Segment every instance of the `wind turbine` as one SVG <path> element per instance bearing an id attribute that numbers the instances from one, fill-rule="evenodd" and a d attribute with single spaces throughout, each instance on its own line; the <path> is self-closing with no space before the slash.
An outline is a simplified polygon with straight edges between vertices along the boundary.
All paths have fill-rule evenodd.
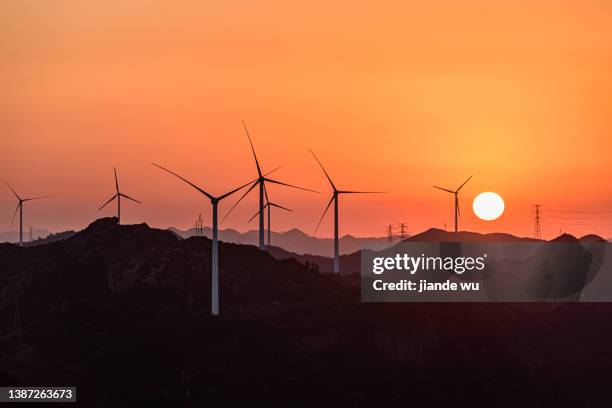
<path id="1" fill-rule="evenodd" d="M 135 202 L 141 205 L 141 202 L 124 194 L 120 192 L 119 187 L 116 168 L 113 166 L 115 179 L 116 189 L 116 194 L 112 197 L 104 204 L 98 208 L 98 212 L 99 211 L 115 199 L 117 199 L 117 212 L 118 224 L 120 224 L 121 206 L 121 196 L 127 199 Z"/>
<path id="2" fill-rule="evenodd" d="M 43 196 L 28 198 L 21 198 L 15 191 L 7 182 L 3 180 L 6 185 L 13 193 L 17 199 L 18 203 L 15 211 L 11 219 L 10 225 L 12 226 L 16 215 L 19 210 L 20 227 L 19 225 L 19 245 L 23 247 L 23 203 L 29 201 L 41 199 L 48 196 Z"/>
<path id="3" fill-rule="evenodd" d="M 333 194 L 318 223 L 313 235 L 316 233 L 326 213 L 333 202 L 334 204 L 334 262 L 333 269 L 334 273 L 340 273 L 339 254 L 339 245 L 338 222 L 338 199 L 340 194 L 360 194 L 385 193 L 378 191 L 358 191 L 338 190 L 332 181 L 329 175 L 322 164 L 312 150 L 310 150 L 311 153 L 320 166 L 328 180 L 333 190 Z"/>
<path id="4" fill-rule="evenodd" d="M 189 185 L 210 199 L 212 206 L 212 279 L 211 288 L 212 292 L 211 297 L 211 309 L 212 315 L 219 315 L 219 280 L 218 257 L 218 213 L 217 208 L 220 201 L 224 199 L 252 183 L 253 183 L 253 180 L 220 196 L 214 196 L 177 174 L 157 164 L 153 163 L 153 165 L 175 176 Z"/>
<path id="5" fill-rule="evenodd" d="M 474 176 L 470 176 L 469 178 L 454 191 L 449 189 L 443 188 L 436 186 L 432 186 L 435 188 L 449 193 L 454 194 L 454 199 L 455 207 L 454 205 L 455 223 L 455 232 L 458 232 L 458 219 L 460 215 L 460 213 L 458 195 L 463 186 Z"/>
<path id="6" fill-rule="evenodd" d="M 316 191 L 300 187 L 264 177 L 261 170 L 250 135 L 244 121 L 242 121 L 243 126 L 247 135 L 251 148 L 255 162 L 258 174 L 258 177 L 251 186 L 226 214 L 222 220 L 222 223 L 226 219 L 242 199 L 252 190 L 258 185 L 259 187 L 259 209 L 258 213 L 259 217 L 259 248 L 263 250 L 264 248 L 264 196 L 265 182 L 273 183 L 298 189 L 311 192 L 318 192 Z"/>
<path id="7" fill-rule="evenodd" d="M 267 193 L 267 189 L 264 188 L 265 199 L 266 201 L 264 208 L 265 210 L 267 207 L 267 224 L 268 246 L 271 246 L 271 207 L 275 207 L 286 211 L 291 212 L 292 210 L 275 203 L 269 201 L 268 195 Z M 249 221 L 250 222 L 258 215 L 260 214 L 260 210 L 258 210 Z"/>

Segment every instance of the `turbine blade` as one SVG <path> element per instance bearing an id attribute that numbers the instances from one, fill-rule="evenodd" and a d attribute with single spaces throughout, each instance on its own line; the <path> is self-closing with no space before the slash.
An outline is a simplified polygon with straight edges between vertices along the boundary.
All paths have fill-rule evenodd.
<path id="1" fill-rule="evenodd" d="M 265 181 L 270 182 L 276 184 L 282 185 L 298 189 L 315 193 L 320 193 L 317 191 L 313 190 L 304 188 L 286 183 L 271 179 L 265 178 L 264 179 Z"/>
<path id="2" fill-rule="evenodd" d="M 41 199 L 47 198 L 48 196 L 44 195 L 46 196 L 39 196 L 30 198 L 26 198 L 20 201 L 29 201 Z"/>
<path id="3" fill-rule="evenodd" d="M 332 197 L 324 211 L 319 221 L 313 234 L 313 238 L 315 236 L 322 221 L 332 203 L 336 197 L 335 195 L 332 195 Z"/>
<path id="4" fill-rule="evenodd" d="M 99 207 L 97 211 L 99 211 L 103 208 L 108 204 L 114 200 L 114 199 L 118 197 L 118 194 L 116 194 L 112 197 L 105 203 L 100 207 Z"/>
<path id="5" fill-rule="evenodd" d="M 470 176 L 463 184 L 462 183 L 460 187 L 459 185 L 459 188 L 455 191 L 458 192 L 461 190 L 461 189 L 473 176 Z"/>
<path id="6" fill-rule="evenodd" d="M 262 177 L 262 173 L 261 170 L 255 151 L 251 138 L 245 123 L 243 119 L 242 122 L 242 123 L 248 138 L 252 151 L 256 163 L 258 174 L 261 178 Z"/>
<path id="7" fill-rule="evenodd" d="M 239 187 L 234 189 L 229 192 L 224 194 L 219 197 L 218 198 L 219 201 L 229 196 L 242 189 L 250 184 L 258 180 L 256 179 L 254 180 L 252 180 Z"/>
<path id="8" fill-rule="evenodd" d="M 448 189 L 442 188 L 437 186 L 433 186 L 434 188 L 444 191 L 454 194 L 455 192 L 456 191 L 452 191 Z"/>
<path id="9" fill-rule="evenodd" d="M 292 210 L 288 208 L 282 206 L 274 203 L 267 203 L 271 206 L 281 209 L 291 212 L 292 212 Z"/>
<path id="10" fill-rule="evenodd" d="M 264 177 L 269 175 L 278 170 L 282 167 L 280 166 L 279 166 L 274 169 L 264 174 Z"/>
<path id="11" fill-rule="evenodd" d="M 338 191 L 339 194 L 383 194 L 388 192 L 380 191 Z"/>
<path id="12" fill-rule="evenodd" d="M 267 190 L 265 183 L 264 182 L 263 188 L 264 186 L 264 191 L 266 202 L 267 204 L 269 201 Z M 279 169 L 280 169 L 280 166 L 265 174 L 264 173 L 264 177 L 265 177 Z"/>
<path id="13" fill-rule="evenodd" d="M 331 185 L 334 191 L 336 191 L 337 190 L 329 175 L 320 161 L 317 157 L 312 150 L 309 149 L 309 150 L 322 169 L 327 178 Z"/>
<path id="14" fill-rule="evenodd" d="M 137 200 L 122 193 L 119 193 L 119 195 L 125 198 L 135 202 L 139 204 L 143 204 L 141 202 Z"/>
<path id="15" fill-rule="evenodd" d="M 263 186 L 264 188 L 264 194 L 265 196 L 266 204 L 269 203 L 269 200 L 266 185 L 265 187 L 265 182 Z"/>
<path id="16" fill-rule="evenodd" d="M 254 187 L 258 185 L 259 181 L 255 181 L 251 186 L 240 198 L 231 208 L 226 214 L 221 221 L 221 223 L 223 223 L 235 208 L 239 203 L 241 201 L 242 201 L 249 192 L 253 190 Z"/>
<path id="17" fill-rule="evenodd" d="M 6 186 L 10 189 L 18 200 L 21 200 L 20 196 L 16 193 L 14 189 L 4 180 L 2 180 Z"/>
<path id="18" fill-rule="evenodd" d="M 188 184 L 212 200 L 214 197 L 210 194 L 194 184 L 184 178 L 173 172 L 165 168 L 154 163 L 151 163 L 155 166 L 175 176 Z"/>
<path id="19" fill-rule="evenodd" d="M 253 219 L 254 219 L 259 215 L 260 211 L 259 209 L 249 220 L 249 223 L 253 221 Z"/>
<path id="20" fill-rule="evenodd" d="M 19 209 L 22 204 L 22 202 L 20 201 L 17 206 L 15 212 L 14 212 L 12 217 L 11 219 L 10 226 L 12 226 L 14 222 L 15 217 Z"/>
<path id="21" fill-rule="evenodd" d="M 117 172 L 115 167 L 113 167 L 114 171 L 115 180 L 116 184 L 116 190 L 118 194 L 119 192 L 119 187 L 118 183 Z"/>

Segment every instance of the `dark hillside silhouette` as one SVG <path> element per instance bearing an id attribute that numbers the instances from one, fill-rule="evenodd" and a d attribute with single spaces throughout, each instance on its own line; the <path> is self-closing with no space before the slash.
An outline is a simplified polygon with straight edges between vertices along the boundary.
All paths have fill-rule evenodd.
<path id="1" fill-rule="evenodd" d="M 316 266 L 291 259 L 280 260 L 254 246 L 219 243 L 222 317 L 210 317 L 210 240 L 202 238 L 179 239 L 175 234 L 141 225 L 117 225 L 117 218 L 105 218 L 65 240 L 28 248 L 0 243 L 0 377 L 4 384 L 29 385 L 76 384 L 80 405 L 102 407 L 202 406 L 260 402 L 273 406 L 361 406 L 402 405 L 410 401 L 428 401 L 428 407 L 467 403 L 511 408 L 529 400 L 534 406 L 596 406 L 607 393 L 612 311 L 610 304 L 390 304 L 360 303 L 359 277 L 319 273 Z"/>

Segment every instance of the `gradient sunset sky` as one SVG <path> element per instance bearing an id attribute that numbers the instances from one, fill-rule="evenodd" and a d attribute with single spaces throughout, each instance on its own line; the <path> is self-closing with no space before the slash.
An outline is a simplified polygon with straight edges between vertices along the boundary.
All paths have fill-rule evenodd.
<path id="1" fill-rule="evenodd" d="M 532 204 L 544 205 L 543 233 L 548 239 L 562 231 L 578 235 L 590 232 L 612 237 L 612 2 L 600 0 L 571 1 L 399 1 L 395 2 L 313 1 L 103 1 L 21 0 L 0 3 L 0 175 L 24 196 L 50 194 L 47 200 L 25 204 L 25 224 L 54 231 L 83 227 L 97 217 L 114 214 L 114 205 L 98 213 L 96 209 L 115 193 L 112 166 L 117 166 L 123 192 L 145 203 L 123 205 L 123 222 L 191 228 L 200 210 L 210 225 L 210 201 L 150 164 L 160 163 L 219 195 L 255 177 L 256 171 L 240 120 L 245 119 L 265 171 L 282 165 L 275 178 L 322 191 L 318 195 L 270 186 L 271 200 L 295 210 L 291 213 L 274 212 L 272 229 L 285 230 L 296 227 L 311 234 L 330 196 L 330 187 L 307 148 L 315 150 L 339 188 L 390 191 L 383 195 L 341 197 L 341 235 L 385 235 L 386 224 L 405 221 L 411 233 L 452 224 L 452 196 L 431 188 L 434 184 L 453 189 L 473 174 L 461 195 L 461 229 L 483 232 L 501 231 L 525 236 L 533 234 Z M 481 191 L 497 191 L 506 201 L 506 212 L 498 221 L 479 221 L 470 209 L 473 198 Z M 220 227 L 244 230 L 257 227 L 247 221 L 256 210 L 255 193 Z M 6 231 L 16 203 L 7 188 L 0 189 L 0 231 Z M 332 234 L 332 219 L 328 215 L 319 232 L 323 237 Z M 231 199 L 221 205 L 222 216 L 233 203 Z M 585 213 L 554 213 L 547 210 L 577 210 Z"/>

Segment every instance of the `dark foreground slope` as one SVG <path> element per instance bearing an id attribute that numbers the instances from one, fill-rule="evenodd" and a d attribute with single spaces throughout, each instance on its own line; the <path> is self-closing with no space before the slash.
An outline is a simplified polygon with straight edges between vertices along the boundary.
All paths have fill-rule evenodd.
<path id="1" fill-rule="evenodd" d="M 256 406 L 380 406 L 387 401 L 404 406 L 476 405 L 475 400 L 494 406 L 594 406 L 607 395 L 608 371 L 611 364 L 612 308 L 605 304 L 360 304 L 357 278 L 325 274 L 291 259 L 279 261 L 254 247 L 224 244 L 220 247 L 221 283 L 221 318 L 208 316 L 210 296 L 210 240 L 202 239 L 180 240 L 170 232 L 150 229 L 146 225 L 116 226 L 113 219 L 102 219 L 68 240 L 31 248 L 0 244 L 0 385 L 77 385 L 80 406 L 94 407 L 177 406 L 228 406 L 234 401 Z"/>

